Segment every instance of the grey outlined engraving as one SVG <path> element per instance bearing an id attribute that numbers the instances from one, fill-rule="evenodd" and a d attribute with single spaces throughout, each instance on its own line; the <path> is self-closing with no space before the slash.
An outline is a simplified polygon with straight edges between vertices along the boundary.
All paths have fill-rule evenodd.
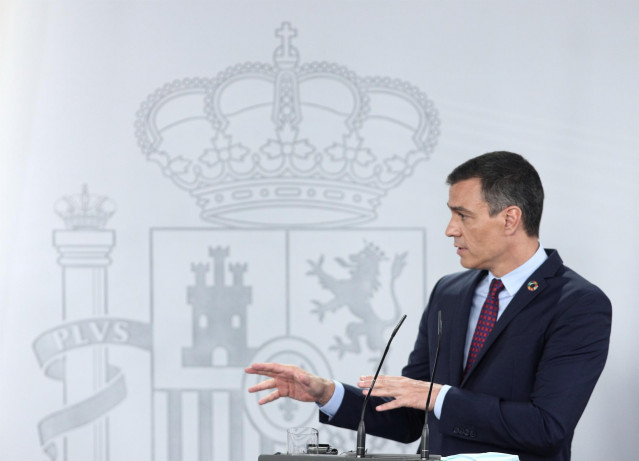
<path id="1" fill-rule="evenodd" d="M 396 323 L 401 315 L 401 309 L 395 291 L 395 281 L 400 275 L 406 263 L 406 253 L 394 257 L 392 264 L 390 278 L 390 290 L 393 303 L 392 310 L 393 316 L 388 319 L 383 319 L 378 316 L 372 306 L 373 297 L 380 287 L 380 265 L 386 258 L 382 250 L 370 243 L 356 253 L 349 255 L 348 260 L 336 258 L 339 265 L 348 270 L 349 275 L 345 278 L 338 278 L 323 270 L 323 255 L 317 262 L 309 261 L 311 268 L 308 275 L 317 277 L 319 284 L 331 293 L 332 297 L 329 301 L 323 302 L 313 300 L 315 307 L 312 311 L 322 321 L 326 312 L 331 312 L 345 306 L 360 321 L 347 324 L 346 334 L 348 343 L 339 336 L 335 336 L 336 344 L 330 348 L 337 351 L 341 359 L 346 352 L 361 353 L 360 337 L 364 337 L 367 345 L 371 351 L 381 351 L 385 344 L 384 331 Z"/>
<path id="2" fill-rule="evenodd" d="M 39 425 L 39 436 L 43 449 L 51 459 L 84 459 L 98 461 L 108 461 L 109 434 L 108 413 L 121 403 L 127 396 L 124 376 L 119 367 L 108 362 L 108 347 L 115 345 L 140 347 L 149 350 L 151 345 L 149 324 L 108 316 L 107 293 L 107 267 L 111 262 L 110 253 L 115 244 L 115 231 L 105 229 L 109 217 L 115 212 L 115 204 L 106 197 L 89 194 L 88 187 L 84 185 L 81 194 L 63 197 L 55 205 L 56 213 L 63 219 L 66 229 L 53 231 L 53 243 L 60 254 L 58 262 L 62 268 L 63 289 L 62 324 L 41 334 L 32 344 L 39 364 L 47 376 L 63 383 L 61 409 L 44 417 Z M 81 377 L 89 371 L 93 378 L 88 383 Z M 92 441 L 88 444 L 84 443 L 87 438 Z"/>
<path id="3" fill-rule="evenodd" d="M 209 285 L 206 281 L 206 276 L 210 269 L 208 264 L 192 264 L 192 270 L 195 275 L 195 284 L 188 287 L 188 301 L 193 310 L 192 330 L 193 334 L 193 346 L 182 349 L 182 362 L 184 366 L 245 366 L 253 355 L 253 350 L 247 347 L 247 310 L 252 298 L 251 288 L 244 284 L 243 277 L 248 265 L 237 263 L 229 264 L 229 270 L 232 274 L 232 284 L 227 284 L 225 278 L 225 263 L 229 253 L 229 248 L 209 248 L 209 255 L 213 261 L 213 283 Z"/>
<path id="4" fill-rule="evenodd" d="M 423 92 L 409 83 L 386 77 L 360 77 L 345 67 L 325 62 L 300 63 L 300 53 L 292 44 L 297 31 L 286 22 L 275 32 L 281 43 L 274 52 L 273 63 L 244 63 L 230 67 L 211 78 L 192 78 L 172 82 L 157 90 L 141 104 L 136 123 L 138 145 L 148 160 L 155 162 L 174 183 L 195 197 L 205 220 L 230 226 L 253 227 L 333 227 L 375 220 L 377 207 L 387 191 L 400 185 L 433 150 L 439 134 L 439 121 L 433 105 Z M 269 208 L 268 216 L 258 211 Z"/>
<path id="5" fill-rule="evenodd" d="M 43 449 L 52 459 L 109 461 L 111 435 L 122 428 L 109 426 L 109 414 L 128 396 L 123 373 L 107 352 L 118 345 L 150 350 L 150 460 L 243 461 L 249 445 L 266 454 L 284 450 L 286 427 L 316 424 L 317 408 L 289 400 L 261 407 L 245 390 L 257 377 L 244 375 L 243 368 L 256 360 L 294 363 L 320 375 L 334 378 L 336 370 L 369 365 L 363 355 L 378 356 L 381 342 L 409 299 L 419 310 L 423 304 L 425 234 L 423 229 L 347 227 L 375 220 L 382 197 L 402 183 L 433 152 L 440 130 L 436 110 L 423 92 L 407 82 L 385 77 L 361 77 L 342 65 L 324 62 L 303 63 L 293 40 L 298 32 L 285 22 L 275 33 L 279 42 L 271 63 L 241 63 L 227 68 L 214 77 L 184 79 L 167 84 L 146 98 L 136 115 L 136 139 L 141 150 L 174 184 L 195 198 L 203 220 L 223 226 L 218 228 L 150 228 L 151 323 L 147 323 L 109 316 L 107 271 L 115 243 L 115 231 L 105 228 L 116 207 L 109 199 L 87 193 L 63 198 L 55 206 L 67 229 L 52 232 L 63 276 L 62 323 L 41 334 L 33 343 L 38 362 L 47 376 L 63 382 L 62 409 L 43 418 L 39 429 Z M 353 446 L 350 432 L 322 427 L 323 440 L 341 448 Z M 370 446 L 378 451 L 402 451 L 402 446 L 372 437 Z M 92 385 L 82 389 L 80 373 L 92 372 Z"/>

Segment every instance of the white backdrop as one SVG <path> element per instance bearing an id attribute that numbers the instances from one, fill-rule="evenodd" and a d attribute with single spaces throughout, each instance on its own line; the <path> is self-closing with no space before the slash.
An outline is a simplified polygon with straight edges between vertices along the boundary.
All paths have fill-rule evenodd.
<path id="1" fill-rule="evenodd" d="M 545 247 L 559 249 L 565 263 L 601 287 L 614 302 L 612 345 L 606 368 L 578 428 L 572 448 L 574 460 L 620 459 L 638 452 L 637 340 L 638 212 L 639 7 L 635 1 L 183 1 L 4 1 L 0 3 L 0 460 L 39 461 L 49 456 L 75 461 L 256 459 L 259 452 L 281 450 L 286 425 L 315 424 L 315 409 L 304 406 L 260 408 L 246 394 L 242 366 L 257 358 L 293 361 L 348 382 L 373 369 L 380 346 L 365 340 L 388 335 L 399 310 L 410 316 L 392 347 L 387 372 L 398 373 L 411 347 L 425 299 L 439 277 L 460 268 L 451 242 L 443 235 L 448 216 L 445 177 L 456 164 L 484 152 L 503 149 L 522 153 L 538 168 L 548 196 L 540 236 Z M 349 282 L 355 294 L 322 316 L 313 310 L 327 306 L 336 292 L 326 280 Z M 264 162 L 287 158 L 300 163 L 242 179 L 257 155 Z M 351 434 L 320 427 L 320 437 L 345 450 L 353 447 Z M 338 176 L 313 161 L 354 165 L 365 171 L 330 182 Z M 368 269 L 379 290 L 366 294 L 354 279 L 358 268 Z M 216 180 L 195 180 L 233 166 L 238 168 Z M 385 187 L 376 165 L 397 180 Z M 376 440 L 384 450 L 413 450 Z M 57 212 L 73 216 L 68 228 Z M 371 315 L 359 317 L 358 301 Z"/>

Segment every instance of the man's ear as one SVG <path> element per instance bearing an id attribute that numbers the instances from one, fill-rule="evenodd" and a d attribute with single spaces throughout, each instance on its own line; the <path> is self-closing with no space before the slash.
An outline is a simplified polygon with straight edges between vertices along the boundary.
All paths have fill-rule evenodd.
<path id="1" fill-rule="evenodd" d="M 522 212 L 520 208 L 516 206 L 509 206 L 503 211 L 504 215 L 504 229 L 507 234 L 513 234 L 522 224 Z"/>

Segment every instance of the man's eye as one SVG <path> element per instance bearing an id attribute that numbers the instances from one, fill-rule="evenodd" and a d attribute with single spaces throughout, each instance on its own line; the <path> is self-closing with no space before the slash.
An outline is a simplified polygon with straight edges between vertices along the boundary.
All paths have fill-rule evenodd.
<path id="1" fill-rule="evenodd" d="M 462 213 L 458 213 L 458 215 L 463 221 L 466 217 L 466 215 Z"/>

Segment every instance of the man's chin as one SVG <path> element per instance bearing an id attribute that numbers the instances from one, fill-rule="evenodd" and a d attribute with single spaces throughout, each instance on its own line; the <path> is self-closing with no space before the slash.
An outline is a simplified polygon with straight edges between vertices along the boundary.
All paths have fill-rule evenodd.
<path id="1" fill-rule="evenodd" d="M 462 256 L 460 256 L 460 262 L 461 266 L 467 269 L 474 269 L 478 268 L 476 266 L 470 258 L 466 257 Z"/>

